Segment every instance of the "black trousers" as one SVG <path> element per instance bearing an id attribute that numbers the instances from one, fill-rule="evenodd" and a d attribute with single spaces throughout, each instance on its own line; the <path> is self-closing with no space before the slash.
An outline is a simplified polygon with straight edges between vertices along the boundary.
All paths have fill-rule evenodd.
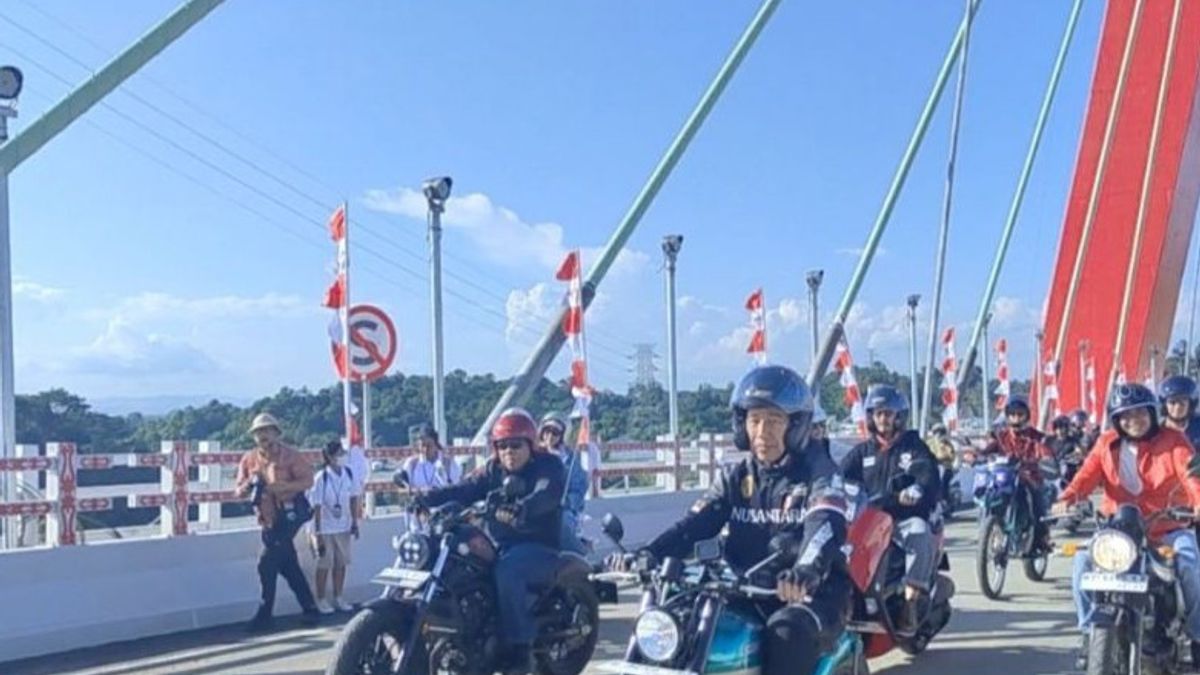
<path id="1" fill-rule="evenodd" d="M 851 598 L 851 580 L 843 573 L 834 572 L 828 576 L 809 603 L 801 606 L 785 606 L 773 612 L 768 619 L 763 674 L 768 675 L 808 675 L 813 672 L 820 658 L 832 648 L 845 629 Z"/>
<path id="2" fill-rule="evenodd" d="M 315 601 L 307 580 L 300 566 L 293 539 L 278 535 L 271 530 L 265 529 L 262 532 L 262 547 L 257 567 L 261 588 L 261 602 L 258 615 L 270 617 L 273 612 L 276 595 L 277 576 L 283 576 L 304 611 L 315 610 Z"/>

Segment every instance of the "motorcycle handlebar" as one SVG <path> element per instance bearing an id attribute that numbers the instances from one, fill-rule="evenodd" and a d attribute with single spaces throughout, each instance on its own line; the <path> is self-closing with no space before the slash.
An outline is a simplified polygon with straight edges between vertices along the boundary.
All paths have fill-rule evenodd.
<path id="1" fill-rule="evenodd" d="M 739 591 L 748 596 L 753 597 L 776 597 L 777 593 L 774 589 L 768 589 L 763 587 L 748 585 L 739 586 Z"/>

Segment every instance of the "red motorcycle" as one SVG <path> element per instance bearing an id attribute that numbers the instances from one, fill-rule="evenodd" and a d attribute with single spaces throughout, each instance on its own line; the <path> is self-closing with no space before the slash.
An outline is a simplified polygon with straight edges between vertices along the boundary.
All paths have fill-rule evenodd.
<path id="1" fill-rule="evenodd" d="M 861 485 L 847 482 L 847 492 L 851 499 L 852 509 L 848 538 L 851 548 L 848 561 L 854 586 L 853 608 L 849 629 L 862 635 L 867 658 L 876 658 L 897 647 L 912 656 L 924 651 L 932 638 L 946 626 L 951 616 L 950 601 L 956 588 L 948 574 L 949 562 L 944 550 L 944 531 L 940 520 L 931 524 L 937 544 L 938 565 L 930 582 L 930 601 L 915 630 L 904 630 L 898 625 L 905 606 L 905 552 L 901 544 L 900 533 L 891 515 L 883 510 L 891 498 L 906 486 L 896 485 L 890 494 L 869 499 Z"/>

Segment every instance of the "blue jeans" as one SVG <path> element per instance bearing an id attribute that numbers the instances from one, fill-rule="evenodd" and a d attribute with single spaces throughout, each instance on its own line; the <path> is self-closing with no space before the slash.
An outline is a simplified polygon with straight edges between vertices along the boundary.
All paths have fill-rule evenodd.
<path id="1" fill-rule="evenodd" d="M 1163 542 L 1172 547 L 1175 553 L 1174 559 L 1177 578 L 1181 588 L 1186 610 L 1185 633 L 1193 640 L 1200 640 L 1200 552 L 1194 531 L 1189 528 L 1176 530 L 1164 537 Z M 1079 627 L 1085 630 L 1089 624 L 1092 608 L 1089 596 L 1080 589 L 1082 575 L 1092 569 L 1091 556 L 1085 551 L 1075 555 L 1072 579 L 1072 591 L 1076 604 Z"/>
<path id="2" fill-rule="evenodd" d="M 578 515 L 565 509 L 562 514 L 561 525 L 560 546 L 562 550 L 577 553 L 581 555 L 585 555 L 586 551 L 580 537 L 578 529 Z"/>
<path id="3" fill-rule="evenodd" d="M 545 545 L 532 543 L 520 543 L 512 546 L 502 552 L 495 566 L 495 577 L 500 618 L 500 632 L 502 640 L 507 646 L 530 645 L 536 635 L 536 625 L 532 612 L 532 594 L 535 587 L 548 585 L 552 582 L 557 560 L 557 551 Z"/>

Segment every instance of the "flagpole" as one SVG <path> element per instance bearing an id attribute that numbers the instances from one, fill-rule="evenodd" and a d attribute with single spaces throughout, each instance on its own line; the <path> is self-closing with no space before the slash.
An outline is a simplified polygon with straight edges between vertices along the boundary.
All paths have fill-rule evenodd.
<path id="1" fill-rule="evenodd" d="M 347 447 L 352 443 L 353 436 L 352 427 L 353 423 L 352 410 L 351 369 L 351 340 L 350 327 L 348 319 L 351 302 L 349 278 L 350 278 L 350 220 L 348 212 L 348 203 L 344 200 L 341 206 L 345 223 L 343 245 L 345 281 L 343 302 L 338 311 L 342 329 L 343 357 L 343 423 L 345 430 L 345 436 Z"/>

